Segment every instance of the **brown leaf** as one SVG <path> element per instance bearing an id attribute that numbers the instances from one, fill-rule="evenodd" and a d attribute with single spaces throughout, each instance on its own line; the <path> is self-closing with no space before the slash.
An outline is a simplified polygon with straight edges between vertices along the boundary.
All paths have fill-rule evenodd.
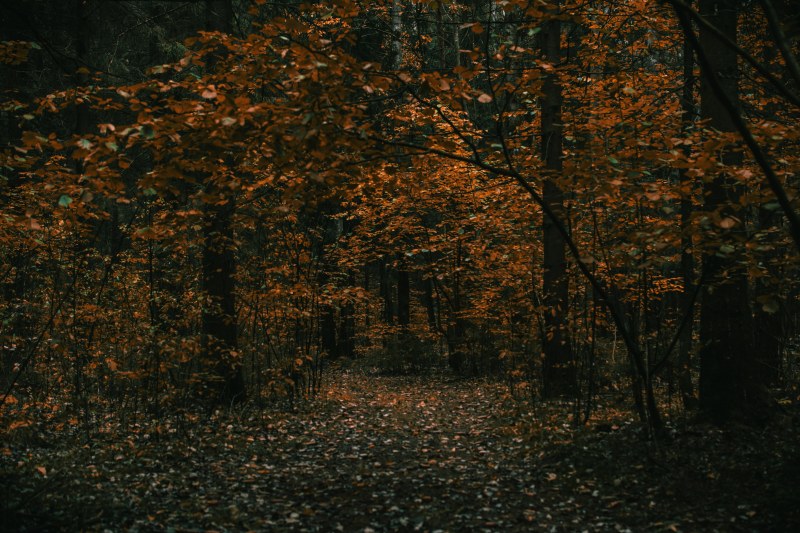
<path id="1" fill-rule="evenodd" d="M 201 94 L 202 98 L 207 99 L 215 99 L 217 96 L 217 92 L 214 86 L 215 85 L 209 85 Z"/>

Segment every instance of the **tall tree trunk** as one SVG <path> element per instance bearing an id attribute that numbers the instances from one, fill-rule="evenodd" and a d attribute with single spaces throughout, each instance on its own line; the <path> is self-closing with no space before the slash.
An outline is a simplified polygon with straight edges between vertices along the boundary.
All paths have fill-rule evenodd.
<path id="1" fill-rule="evenodd" d="M 749 302 L 747 271 L 741 267 L 735 252 L 728 256 L 718 250 L 708 250 L 703 257 L 709 282 L 703 292 L 700 325 L 700 409 L 711 419 L 719 423 L 727 421 L 735 414 L 753 415 L 750 411 L 759 397 L 758 376 L 754 369 L 753 322 Z M 714 33 L 701 26 L 700 33 L 700 44 L 711 65 L 711 72 L 703 72 L 701 87 L 701 116 L 708 121 L 710 127 L 722 132 L 736 131 L 733 120 L 721 103 L 721 98 L 712 88 L 709 76 L 717 75 L 725 96 L 738 105 L 738 73 L 736 53 L 720 41 Z M 722 171 L 707 183 L 705 193 L 705 208 L 708 213 L 718 212 L 720 217 L 735 216 L 732 205 L 736 203 L 741 189 L 730 174 Z M 699 0 L 700 11 L 712 25 L 730 39 L 735 41 L 737 32 L 737 17 L 740 0 Z M 722 151 L 720 158 L 724 166 L 734 166 L 741 163 L 742 155 L 736 146 L 729 146 Z M 742 240 L 744 228 L 738 223 L 733 229 L 720 231 L 719 236 L 722 242 L 733 244 Z"/>
<path id="2" fill-rule="evenodd" d="M 214 365 L 214 371 L 219 382 L 218 393 L 218 401 L 227 403 L 244 400 L 245 390 L 242 369 L 237 357 L 237 319 L 235 309 L 235 278 L 236 268 L 234 235 L 232 221 L 232 214 L 235 208 L 235 199 L 229 195 L 226 204 L 206 207 L 204 226 L 204 238 L 202 258 L 203 284 L 206 299 L 202 315 L 202 327 L 204 348 L 206 360 Z"/>
<path id="3" fill-rule="evenodd" d="M 688 173 L 688 168 L 680 172 L 680 188 L 682 196 L 680 205 L 681 249 L 681 274 L 683 282 L 683 291 L 680 302 L 681 311 L 687 314 L 686 325 L 680 335 L 678 357 L 678 383 L 684 409 L 695 407 L 696 402 L 691 373 L 691 357 L 694 323 L 695 266 L 692 251 L 691 216 L 693 208 L 692 195 L 694 180 Z M 687 136 L 693 124 L 695 112 L 694 87 L 696 82 L 694 74 L 694 54 L 688 38 L 684 38 L 683 49 L 683 86 L 681 102 L 682 116 L 682 127 Z M 684 145 L 684 153 L 688 156 L 691 151 L 691 145 Z"/>
<path id="4" fill-rule="evenodd" d="M 431 332 L 436 332 L 439 330 L 437 317 L 438 301 L 434 295 L 434 284 L 431 277 L 427 277 L 422 280 L 424 293 L 424 300 L 426 308 L 428 330 Z"/>
<path id="5" fill-rule="evenodd" d="M 387 325 L 394 325 L 394 318 L 391 283 L 391 269 L 386 257 L 381 257 L 379 260 L 379 286 L 380 294 L 383 300 L 383 318 Z"/>
<path id="6" fill-rule="evenodd" d="M 767 386 L 775 386 L 779 384 L 783 360 L 784 340 L 787 333 L 786 310 L 781 297 L 779 287 L 763 279 L 755 279 L 754 284 L 754 314 L 755 344 L 758 348 L 758 367 L 763 383 Z M 769 235 L 774 235 L 776 231 L 781 231 L 778 227 L 781 218 L 779 212 L 760 206 L 758 214 L 759 232 Z M 763 51 L 762 64 L 771 65 L 779 52 L 774 48 L 768 45 Z M 779 254 L 778 249 L 765 253 L 762 258 L 765 263 L 775 265 Z M 776 111 L 773 105 L 766 108 L 768 116 Z M 777 275 L 780 280 L 783 269 L 779 267 Z M 769 196 L 767 185 L 763 183 L 762 187 Z"/>
<path id="7" fill-rule="evenodd" d="M 88 19 L 88 0 L 76 0 L 74 5 L 76 21 L 74 42 L 76 49 L 76 56 L 74 76 L 74 83 L 77 90 L 87 87 L 89 78 L 85 65 L 87 58 L 89 36 Z M 73 338 L 72 343 L 74 354 L 75 376 L 74 375 L 75 394 L 80 404 L 85 421 L 90 420 L 87 386 L 86 366 L 88 362 L 87 350 L 78 347 L 79 338 Z M 89 133 L 89 109 L 87 103 L 78 103 L 75 107 L 75 126 L 74 135 L 79 136 Z M 75 261 L 84 256 L 85 242 L 75 242 Z M 82 175 L 84 168 L 82 160 L 76 159 L 74 163 L 76 176 Z M 79 327 L 87 325 L 79 319 L 77 313 L 73 313 L 73 326 L 75 330 Z M 74 309 L 77 304 L 77 291 L 72 292 L 72 304 Z M 75 280 L 79 275 L 78 270 L 75 271 Z"/>
<path id="8" fill-rule="evenodd" d="M 233 192 L 223 191 L 209 179 L 207 192 L 220 200 L 206 207 L 204 217 L 204 239 L 202 253 L 202 279 L 205 298 L 202 315 L 202 329 L 205 360 L 212 365 L 217 382 L 217 401 L 225 404 L 244 400 L 246 393 L 242 368 L 237 355 L 237 318 L 235 308 L 235 281 L 236 267 L 233 216 L 236 204 Z M 208 31 L 230 32 L 232 15 L 231 0 L 206 0 L 206 25 Z"/>
<path id="9" fill-rule="evenodd" d="M 437 50 L 439 57 L 439 69 L 443 71 L 446 69 L 447 65 L 446 55 L 447 51 L 445 29 L 445 25 L 443 19 L 442 6 L 442 2 L 437 2 L 435 15 L 436 23 L 437 46 Z"/>
<path id="10" fill-rule="evenodd" d="M 786 320 L 786 310 L 779 293 L 779 288 L 776 284 L 763 280 L 755 280 L 754 285 L 754 330 L 758 372 L 762 383 L 766 386 L 777 386 L 780 381 L 783 357 L 784 339 L 787 333 Z M 759 227 L 762 232 L 771 233 L 777 225 L 777 212 L 760 207 L 759 212 Z M 764 258 L 765 263 L 776 261 L 777 251 L 767 252 Z M 777 276 L 781 275 L 779 269 Z"/>
<path id="11" fill-rule="evenodd" d="M 87 60 L 88 40 L 88 0 L 75 0 L 75 13 L 77 20 L 75 41 L 76 47 L 76 54 L 75 83 L 77 87 L 87 87 L 89 80 L 88 71 L 85 66 Z M 88 133 L 89 127 L 89 109 L 87 103 L 81 103 L 76 106 L 76 122 L 75 133 L 79 135 Z"/>
<path id="12" fill-rule="evenodd" d="M 402 15 L 400 1 L 402 0 L 392 0 L 391 9 L 391 29 L 392 33 L 391 38 L 391 57 L 390 64 L 392 69 L 397 70 L 399 69 L 402 63 L 402 43 L 401 39 L 402 25 Z"/>
<path id="13" fill-rule="evenodd" d="M 451 312 L 446 334 L 448 345 L 448 364 L 452 370 L 459 372 L 463 371 L 467 359 L 465 338 L 466 328 L 465 320 L 462 315 L 462 306 L 461 281 L 460 276 L 462 264 L 463 245 L 460 237 L 456 244 L 456 253 L 454 259 L 454 270 L 452 296 L 450 299 L 450 306 Z"/>
<path id="14" fill-rule="evenodd" d="M 576 394 L 576 367 L 568 336 L 566 315 L 568 306 L 568 284 L 565 240 L 549 217 L 543 215 L 543 302 L 545 306 L 544 324 L 545 328 L 543 372 L 543 394 L 547 399 Z M 562 171 L 562 143 L 563 137 L 561 120 L 562 88 L 555 72 L 546 76 L 543 88 L 541 126 L 541 152 L 547 174 L 543 187 L 543 199 L 558 218 L 564 220 L 564 195 L 557 181 Z M 560 4 L 558 0 L 553 3 L 552 17 L 544 23 L 541 39 L 541 49 L 544 60 L 554 66 L 560 63 L 561 53 L 561 23 L 556 17 Z"/>
<path id="15" fill-rule="evenodd" d="M 353 302 L 348 302 L 342 306 L 340 313 L 340 319 L 337 338 L 337 351 L 338 355 L 352 358 L 355 353 L 355 308 Z M 356 287 L 356 278 L 354 270 L 349 272 L 349 282 L 351 287 Z"/>
<path id="16" fill-rule="evenodd" d="M 404 333 L 408 330 L 410 323 L 410 288 L 409 273 L 404 259 L 401 254 L 398 254 L 397 287 L 397 303 L 398 307 L 397 312 L 398 323 Z"/>

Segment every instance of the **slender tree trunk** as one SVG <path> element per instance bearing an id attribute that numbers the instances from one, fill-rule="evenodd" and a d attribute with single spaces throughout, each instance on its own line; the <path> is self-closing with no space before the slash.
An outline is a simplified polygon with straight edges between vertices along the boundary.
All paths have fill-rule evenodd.
<path id="1" fill-rule="evenodd" d="M 337 242 L 341 235 L 339 224 L 340 221 L 332 216 L 337 210 L 333 203 L 325 202 L 319 209 L 322 236 L 312 246 L 319 265 L 317 279 L 317 284 L 320 288 L 327 286 L 331 279 L 331 273 L 334 267 L 331 258 L 327 257 L 328 246 Z M 320 343 L 323 351 L 332 359 L 342 356 L 338 336 L 341 332 L 337 326 L 337 309 L 332 301 L 322 301 L 320 305 L 320 329 Z"/>
<path id="2" fill-rule="evenodd" d="M 341 355 L 337 338 L 337 327 L 335 313 L 333 307 L 325 304 L 325 308 L 322 310 L 320 320 L 320 342 L 322 350 L 326 353 L 329 358 L 334 359 Z"/>
<path id="3" fill-rule="evenodd" d="M 753 322 L 750 308 L 747 273 L 737 259 L 737 251 L 728 256 L 720 250 L 709 250 L 703 257 L 709 281 L 703 293 L 700 324 L 700 409 L 711 419 L 719 423 L 727 421 L 735 414 L 753 415 L 750 411 L 759 397 L 757 373 L 754 369 Z M 700 27 L 700 42 L 725 93 L 731 101 L 738 103 L 738 73 L 736 53 L 724 44 L 710 31 Z M 737 216 L 731 206 L 737 202 L 741 188 L 730 175 L 723 170 L 705 186 L 705 210 L 710 213 L 718 212 L 720 217 Z M 737 15 L 741 0 L 699 0 L 700 11 L 710 23 L 730 39 L 735 40 L 737 31 Z M 735 132 L 735 124 L 708 82 L 709 72 L 703 72 L 701 87 L 701 118 L 708 120 L 710 127 L 722 132 Z M 720 155 L 721 163 L 728 167 L 740 164 L 743 156 L 736 146 L 728 146 Z M 744 230 L 740 222 L 733 229 L 719 231 L 719 242 L 733 244 L 742 239 Z"/>
<path id="4" fill-rule="evenodd" d="M 225 404 L 244 400 L 246 393 L 243 372 L 237 353 L 237 319 L 235 307 L 235 283 L 236 267 L 233 216 L 236 205 L 235 198 L 231 192 L 222 191 L 209 180 L 208 193 L 219 197 L 219 202 L 205 207 L 204 222 L 204 239 L 202 253 L 202 276 L 205 299 L 202 315 L 202 329 L 205 360 L 213 366 L 217 382 L 217 401 Z M 209 31 L 230 32 L 232 15 L 231 0 L 206 0 L 206 26 Z"/>
<path id="5" fill-rule="evenodd" d="M 781 373 L 783 354 L 783 340 L 786 334 L 785 308 L 781 300 L 778 287 L 763 280 L 756 280 L 754 284 L 754 323 L 755 345 L 758 350 L 756 357 L 759 375 L 762 382 L 765 386 L 775 386 L 779 384 Z M 762 208 L 759 211 L 759 226 L 761 231 L 768 233 L 775 228 L 777 215 L 775 211 Z M 765 262 L 774 261 L 777 252 L 766 253 Z"/>
<path id="6" fill-rule="evenodd" d="M 567 263 L 565 254 L 566 244 L 550 217 L 543 216 L 543 302 L 545 306 L 544 324 L 545 328 L 543 372 L 543 394 L 547 399 L 576 394 L 576 367 L 568 336 L 567 324 L 568 290 Z M 564 220 L 564 194 L 557 182 L 562 170 L 562 143 L 563 137 L 561 119 L 562 89 L 556 74 L 549 74 L 545 79 L 542 98 L 541 151 L 547 174 L 543 187 L 543 200 L 560 220 Z M 561 22 L 554 17 L 544 23 L 541 39 L 541 47 L 544 60 L 553 65 L 559 64 L 561 57 Z M 553 15 L 557 14 L 561 2 L 555 1 Z"/>
<path id="7" fill-rule="evenodd" d="M 681 218 L 680 222 L 681 232 L 681 272 L 683 283 L 683 291 L 680 301 L 681 311 L 688 314 L 687 324 L 682 331 L 679 341 L 678 364 L 678 383 L 684 409 L 694 408 L 696 404 L 691 373 L 692 360 L 691 356 L 694 325 L 694 313 L 693 296 L 695 289 L 695 266 L 692 251 L 691 218 L 693 207 L 692 201 L 694 181 L 688 174 L 687 169 L 680 172 L 680 188 L 682 196 L 680 207 Z M 691 45 L 684 37 L 683 50 L 683 87 L 681 103 L 683 131 L 688 135 L 694 122 L 695 109 L 694 88 L 696 82 L 694 74 L 694 57 Z M 691 151 L 690 145 L 684 145 L 684 153 L 688 156 Z"/>
<path id="8" fill-rule="evenodd" d="M 442 6 L 441 2 L 437 2 L 436 9 L 436 29 L 438 45 L 437 49 L 439 56 L 439 67 L 443 72 L 447 66 L 446 52 L 447 52 L 445 29 L 445 27 L 443 19 Z"/>
<path id="9" fill-rule="evenodd" d="M 392 0 L 391 9 L 391 28 L 392 32 L 391 41 L 391 68 L 395 70 L 399 69 L 402 63 L 402 43 L 401 39 L 402 25 L 402 15 L 400 1 L 402 0 Z"/>
<path id="10" fill-rule="evenodd" d="M 452 24 L 453 37 L 454 57 L 454 67 L 458 67 L 461 66 L 461 54 L 460 50 L 461 48 L 460 25 L 456 23 Z M 457 17 L 454 13 L 453 17 L 453 21 L 457 22 Z"/>
<path id="11" fill-rule="evenodd" d="M 430 332 L 434 332 L 438 331 L 437 311 L 438 305 L 434 295 L 434 286 L 432 278 L 428 277 L 423 280 L 424 298 L 427 315 L 427 324 Z"/>
<path id="12" fill-rule="evenodd" d="M 409 273 L 402 255 L 398 254 L 397 287 L 397 300 L 398 308 L 397 313 L 398 323 L 404 333 L 408 330 L 410 323 L 410 290 Z"/>
<path id="13" fill-rule="evenodd" d="M 774 283 L 770 283 L 763 279 L 756 279 L 754 283 L 754 297 L 755 345 L 758 349 L 758 367 L 763 383 L 767 386 L 776 386 L 780 383 L 785 338 L 787 333 L 786 309 L 780 294 L 780 289 Z M 778 212 L 761 206 L 758 213 L 759 232 L 771 235 L 778 231 L 778 225 L 781 218 Z M 771 65 L 778 53 L 775 48 L 768 46 L 764 48 L 762 62 L 766 65 Z M 766 253 L 762 258 L 765 263 L 775 264 L 779 253 L 777 249 Z M 761 186 L 769 196 L 770 193 L 767 184 Z M 772 114 L 775 110 L 767 106 L 767 113 Z M 780 279 L 783 269 L 779 267 L 778 279 Z"/>
<path id="14" fill-rule="evenodd" d="M 353 357 L 355 352 L 355 346 L 354 342 L 355 334 L 355 311 L 354 304 L 347 303 L 341 307 L 340 316 L 340 320 L 337 338 L 337 351 L 338 355 L 348 357 Z M 355 271 L 349 272 L 349 282 L 351 286 L 355 287 L 356 283 Z"/>
<path id="15" fill-rule="evenodd" d="M 85 87 L 89 81 L 88 71 L 85 66 L 87 58 L 88 40 L 88 0 L 75 0 L 75 13 L 77 20 L 75 41 L 76 47 L 76 54 L 75 83 L 77 87 Z M 88 133 L 89 127 L 89 109 L 87 103 L 81 103 L 76 106 L 76 124 L 75 133 L 79 135 Z"/>
<path id="16" fill-rule="evenodd" d="M 387 325 L 394 325 L 394 317 L 391 284 L 391 271 L 386 258 L 382 257 L 379 261 L 379 279 L 380 291 L 383 301 L 383 318 Z"/>
<path id="17" fill-rule="evenodd" d="M 74 83 L 77 90 L 84 88 L 88 85 L 89 77 L 85 65 L 87 58 L 89 40 L 88 15 L 88 0 L 76 0 L 74 5 L 76 21 L 74 41 L 76 49 L 76 56 L 74 76 Z M 79 327 L 85 325 L 75 311 L 78 300 L 77 291 L 73 291 L 72 296 L 74 337 L 71 342 L 74 352 L 75 380 L 75 395 L 80 403 L 85 423 L 90 420 L 86 367 L 88 360 L 87 350 L 77 346 L 79 340 L 77 332 Z M 80 103 L 75 106 L 75 127 L 74 134 L 79 136 L 89 133 L 89 109 L 87 103 Z M 80 261 L 85 255 L 86 243 L 76 239 L 74 261 Z M 84 170 L 83 161 L 75 160 L 75 175 L 81 175 Z M 77 280 L 80 275 L 76 267 L 74 275 Z"/>
<path id="18" fill-rule="evenodd" d="M 456 244 L 456 252 L 454 260 L 454 270 L 452 296 L 450 299 L 451 314 L 447 329 L 448 355 L 448 364 L 452 370 L 459 372 L 463 371 L 467 359 L 466 354 L 465 338 L 466 327 L 464 319 L 462 316 L 462 299 L 460 277 L 462 262 L 463 245 L 460 237 Z"/>
<path id="19" fill-rule="evenodd" d="M 229 197 L 226 204 L 206 207 L 204 226 L 205 233 L 202 258 L 203 284 L 206 300 L 202 315 L 203 342 L 206 360 L 212 363 L 219 383 L 219 401 L 227 403 L 244 400 L 245 389 L 242 369 L 237 356 L 237 319 L 235 309 L 235 276 L 236 270 L 234 234 L 232 223 L 232 213 L 235 207 L 234 197 Z"/>

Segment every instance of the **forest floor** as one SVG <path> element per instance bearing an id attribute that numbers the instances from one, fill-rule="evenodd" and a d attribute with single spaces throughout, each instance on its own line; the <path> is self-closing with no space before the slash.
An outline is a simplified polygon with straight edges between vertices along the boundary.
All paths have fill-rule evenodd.
<path id="1" fill-rule="evenodd" d="M 0 529 L 7 531 L 361 531 L 800 531 L 800 432 L 789 416 L 767 429 L 732 428 L 725 431 L 697 424 L 672 429 L 671 436 L 656 443 L 642 438 L 634 423 L 607 409 L 609 419 L 578 429 L 550 418 L 539 405 L 536 417 L 507 396 L 505 387 L 485 381 L 457 379 L 444 374 L 422 377 L 380 377 L 356 371 L 339 371 L 321 397 L 292 412 L 243 412 L 189 421 L 173 419 L 159 424 L 109 427 L 87 439 L 81 431 L 44 431 L 0 443 Z"/>

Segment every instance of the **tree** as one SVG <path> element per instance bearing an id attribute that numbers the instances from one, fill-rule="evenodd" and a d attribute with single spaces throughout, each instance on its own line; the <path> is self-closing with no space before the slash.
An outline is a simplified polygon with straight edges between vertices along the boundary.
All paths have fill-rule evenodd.
<path id="1" fill-rule="evenodd" d="M 545 335 L 543 342 L 543 393 L 546 398 L 574 395 L 576 391 L 576 364 L 571 349 L 567 318 L 569 303 L 569 290 L 565 238 L 559 233 L 551 216 L 543 215 L 543 272 L 542 277 Z M 565 222 L 564 194 L 558 181 L 563 170 L 562 158 L 563 130 L 561 107 L 562 103 L 562 91 L 557 72 L 561 61 L 561 41 L 560 2 L 556 0 L 547 16 L 541 36 L 542 58 L 551 65 L 551 71 L 545 78 L 541 103 L 541 126 L 540 147 L 546 174 L 544 179 L 542 197 L 554 216 Z"/>
<path id="2" fill-rule="evenodd" d="M 692 408 L 696 402 L 691 374 L 695 308 L 695 263 L 692 251 L 692 235 L 691 218 L 693 209 L 694 181 L 687 169 L 680 169 L 680 179 L 681 201 L 680 207 L 681 225 L 681 273 L 683 285 L 681 305 L 685 314 L 685 324 L 681 330 L 678 351 L 678 380 L 683 403 L 686 408 Z M 696 81 L 694 73 L 695 66 L 693 49 L 688 38 L 684 36 L 682 49 L 683 69 L 683 85 L 681 99 L 682 123 L 686 136 L 690 135 L 695 121 L 695 87 Z M 684 144 L 684 153 L 687 157 L 691 155 L 691 144 Z"/>
<path id="3" fill-rule="evenodd" d="M 721 167 L 706 184 L 704 210 L 716 221 L 718 241 L 702 258 L 709 280 L 704 290 L 700 314 L 700 409 L 714 420 L 722 422 L 738 414 L 751 415 L 750 411 L 763 401 L 755 359 L 754 335 L 747 272 L 737 261 L 745 238 L 745 230 L 741 215 L 736 208 L 741 187 L 732 174 L 732 169 L 742 163 L 742 152 L 736 143 L 729 140 L 721 149 L 719 160 Z M 721 102 L 724 97 L 738 106 L 738 89 L 739 71 L 736 51 L 724 44 L 716 33 L 703 25 L 700 29 L 700 45 L 707 58 L 708 64 L 701 76 L 701 118 L 708 120 L 708 127 L 724 134 L 737 131 L 731 116 Z M 739 10 L 742 4 L 739 0 L 699 0 L 699 10 L 703 17 L 725 37 L 736 43 Z M 713 75 L 717 78 L 722 94 L 715 90 L 710 80 Z"/>
<path id="4" fill-rule="evenodd" d="M 217 160 L 212 162 L 218 170 L 204 180 L 207 198 L 203 223 L 202 276 L 205 299 L 203 303 L 202 326 L 204 356 L 213 368 L 219 383 L 218 400 L 223 403 L 243 401 L 245 395 L 245 385 L 237 348 L 236 290 L 235 285 L 236 265 L 233 220 L 236 203 L 235 191 L 227 185 L 227 173 L 233 171 L 231 161 L 235 155 L 228 153 L 219 154 L 212 149 L 209 155 Z M 225 34 L 230 33 L 233 14 L 231 0 L 206 0 L 206 26 L 208 31 L 217 31 Z M 214 68 L 213 59 L 208 66 Z"/>

